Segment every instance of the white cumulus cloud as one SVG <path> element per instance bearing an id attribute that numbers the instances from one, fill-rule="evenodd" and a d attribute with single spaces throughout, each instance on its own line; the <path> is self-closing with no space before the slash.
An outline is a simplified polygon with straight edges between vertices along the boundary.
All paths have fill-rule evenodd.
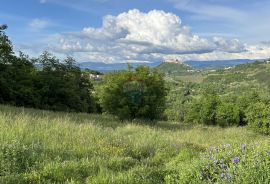
<path id="1" fill-rule="evenodd" d="M 88 27 L 79 32 L 61 34 L 58 42 L 50 46 L 51 50 L 60 53 L 66 53 L 75 55 L 82 61 L 94 61 L 111 62 L 147 61 L 165 60 L 170 55 L 195 55 L 209 53 L 217 51 L 230 53 L 235 52 L 244 52 L 246 46 L 236 39 L 232 40 L 227 40 L 221 37 L 215 37 L 212 39 L 206 39 L 192 33 L 189 27 L 182 24 L 180 17 L 174 14 L 158 10 L 153 10 L 147 13 L 145 13 L 135 9 L 120 14 L 116 16 L 109 15 L 104 17 L 102 26 L 98 28 Z"/>

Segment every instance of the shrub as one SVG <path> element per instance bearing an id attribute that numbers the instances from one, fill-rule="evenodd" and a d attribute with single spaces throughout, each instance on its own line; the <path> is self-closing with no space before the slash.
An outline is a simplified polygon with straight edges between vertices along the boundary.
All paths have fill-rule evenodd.
<path id="1" fill-rule="evenodd" d="M 208 90 L 202 94 L 202 96 L 197 99 L 193 99 L 188 108 L 187 113 L 185 118 L 185 122 L 190 122 L 203 124 L 210 125 L 218 125 L 223 127 L 226 126 L 230 126 L 235 125 L 239 126 L 244 124 L 244 118 L 245 116 L 244 112 L 244 108 L 240 107 L 239 103 L 237 100 L 237 98 L 231 95 L 225 96 L 218 96 L 214 91 L 210 91 Z"/>
<path id="2" fill-rule="evenodd" d="M 256 132 L 268 135 L 270 134 L 270 107 L 269 105 L 262 102 L 257 102 L 257 103 L 250 105 L 249 109 L 248 107 L 247 116 L 248 126 L 254 130 Z"/>
<path id="3" fill-rule="evenodd" d="M 179 121 L 184 121 L 185 116 L 188 108 L 188 103 L 191 97 L 189 95 L 185 95 L 185 91 L 181 89 L 182 90 L 177 90 L 171 89 L 169 94 L 167 95 L 166 100 L 166 107 L 165 114 L 168 120 Z"/>
<path id="4" fill-rule="evenodd" d="M 222 103 L 218 105 L 216 112 L 216 120 L 218 125 L 223 126 L 240 125 L 240 110 L 238 106 L 234 104 L 230 103 L 222 102 Z"/>
<path id="5" fill-rule="evenodd" d="M 162 75 L 155 70 L 151 70 L 147 67 L 140 66 L 135 70 L 122 71 L 106 74 L 104 78 L 104 82 L 101 86 L 98 93 L 102 109 L 106 112 L 117 116 L 121 119 L 125 119 L 144 118 L 153 120 L 154 119 L 161 117 L 165 107 L 165 99 L 166 91 L 164 81 Z"/>
<path id="6" fill-rule="evenodd" d="M 199 113 L 200 115 L 200 122 L 204 124 L 211 125 L 215 125 L 216 123 L 216 111 L 218 103 L 218 98 L 215 96 L 206 96 L 206 97 L 202 99 L 202 105 Z"/>
<path id="7" fill-rule="evenodd" d="M 202 107 L 202 105 L 199 100 L 195 99 L 193 99 L 188 105 L 186 116 L 184 118 L 184 122 L 189 123 L 200 123 L 200 113 L 199 113 Z"/>
<path id="8" fill-rule="evenodd" d="M 210 125 L 215 125 L 216 123 L 216 110 L 220 100 L 215 91 L 209 88 L 203 92 L 203 95 L 198 99 L 193 99 L 193 100 L 190 105 L 190 107 L 187 113 L 185 120 L 185 122 L 190 122 L 203 124 Z"/>

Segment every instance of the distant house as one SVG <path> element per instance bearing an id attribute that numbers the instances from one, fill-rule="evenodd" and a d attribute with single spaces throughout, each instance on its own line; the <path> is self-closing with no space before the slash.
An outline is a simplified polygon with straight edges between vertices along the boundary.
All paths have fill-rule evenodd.
<path id="1" fill-rule="evenodd" d="M 171 60 L 167 60 L 164 62 L 169 63 L 183 63 L 177 59 L 169 59 Z"/>
<path id="2" fill-rule="evenodd" d="M 90 79 L 99 80 L 103 79 L 102 78 L 102 75 L 98 74 L 94 74 L 90 73 L 89 76 Z"/>
<path id="3" fill-rule="evenodd" d="M 101 80 L 102 80 L 102 78 L 103 74 L 101 72 L 90 70 L 86 70 L 84 71 L 83 71 L 82 75 L 88 78 L 94 80 L 98 80 L 96 81 Z"/>

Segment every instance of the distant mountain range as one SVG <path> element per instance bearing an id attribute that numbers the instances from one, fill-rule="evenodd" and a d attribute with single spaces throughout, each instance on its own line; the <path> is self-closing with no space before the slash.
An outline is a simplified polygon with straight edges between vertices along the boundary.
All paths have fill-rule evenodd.
<path id="1" fill-rule="evenodd" d="M 196 69 L 201 69 L 210 68 L 208 69 L 214 68 L 212 69 L 221 68 L 235 66 L 235 65 L 253 62 L 256 60 L 242 59 L 238 59 L 236 60 L 223 60 L 203 61 L 185 61 L 184 64 L 186 64 Z M 126 63 L 111 63 L 109 64 L 101 62 L 82 62 L 78 64 L 81 69 L 89 69 L 98 71 L 107 73 L 105 72 L 120 70 L 124 70 L 128 68 L 128 64 Z M 142 65 L 152 67 L 156 67 L 163 63 L 164 62 L 153 62 L 151 63 L 129 63 L 134 67 L 136 67 Z"/>
<path id="2" fill-rule="evenodd" d="M 256 60 L 243 59 L 240 59 L 236 60 L 224 60 L 204 61 L 186 61 L 183 63 L 192 67 L 192 68 L 199 69 L 215 69 L 220 68 L 229 67 L 241 64 L 248 63 L 256 61 Z M 94 70 L 105 73 L 110 71 L 125 70 L 129 67 L 127 63 L 112 63 L 108 64 L 103 62 L 81 62 L 77 65 L 82 69 L 89 69 Z M 160 62 L 138 63 L 129 63 L 134 67 L 136 67 L 142 65 L 151 67 L 151 68 L 159 66 L 164 62 L 158 61 Z M 42 68 L 41 64 L 36 64 L 36 67 L 41 68 Z"/>
<path id="3" fill-rule="evenodd" d="M 105 72 L 120 70 L 126 70 L 128 67 L 128 63 L 113 63 L 108 64 L 103 62 L 82 62 L 78 64 L 81 69 L 89 69 L 98 71 L 107 73 Z M 161 64 L 163 62 L 154 62 L 150 63 L 129 63 L 130 64 L 134 67 L 136 67 L 142 65 L 151 67 L 155 67 Z"/>

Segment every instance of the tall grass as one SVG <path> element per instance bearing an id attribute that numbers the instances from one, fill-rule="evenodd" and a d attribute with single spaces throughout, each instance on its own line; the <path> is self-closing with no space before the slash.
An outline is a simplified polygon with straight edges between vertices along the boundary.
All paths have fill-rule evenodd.
<path id="1" fill-rule="evenodd" d="M 158 122 L 154 125 L 147 125 L 140 121 L 126 122 L 120 122 L 116 119 L 112 117 L 104 115 L 51 112 L 5 106 L 0 106 L 0 183 L 166 183 L 177 183 L 180 181 L 175 179 L 179 173 L 188 173 L 194 169 L 192 166 L 200 160 L 200 156 L 205 150 L 211 146 L 218 146 L 227 144 L 240 145 L 244 143 L 248 145 L 258 144 L 266 149 L 269 148 L 270 141 L 269 137 L 258 135 L 242 127 L 224 128 L 186 125 L 172 122 Z"/>

